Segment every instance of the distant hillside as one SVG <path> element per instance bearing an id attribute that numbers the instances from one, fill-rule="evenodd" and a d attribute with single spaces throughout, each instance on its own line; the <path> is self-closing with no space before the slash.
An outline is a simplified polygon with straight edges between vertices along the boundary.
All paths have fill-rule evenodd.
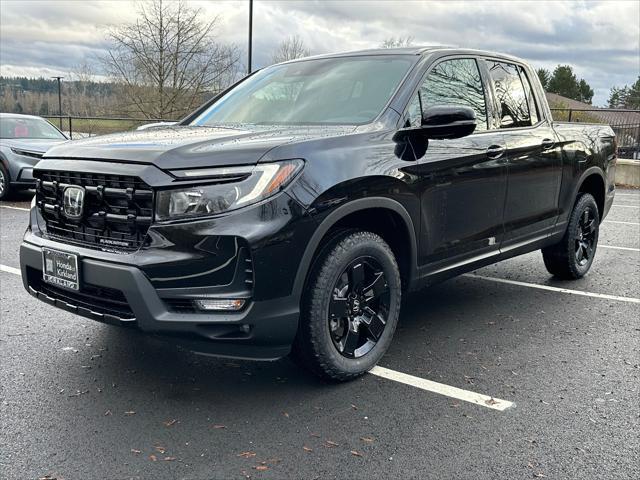
<path id="1" fill-rule="evenodd" d="M 64 115 L 81 116 L 109 116 L 140 117 L 139 111 L 125 101 L 125 96 L 119 93 L 121 86 L 116 83 L 73 80 L 75 81 L 61 81 L 62 111 Z M 56 79 L 16 77 L 0 77 L 0 112 L 21 113 L 41 115 L 58 115 L 58 88 Z M 200 102 L 206 102 L 214 93 L 204 93 Z"/>
<path id="2" fill-rule="evenodd" d="M 49 115 L 58 114 L 58 90 L 57 81 L 53 79 L 17 77 L 0 77 L 0 111 L 4 112 Z M 87 81 L 63 81 L 61 91 L 63 108 L 63 113 L 67 114 L 88 116 L 113 114 L 118 113 L 117 85 L 110 83 Z"/>

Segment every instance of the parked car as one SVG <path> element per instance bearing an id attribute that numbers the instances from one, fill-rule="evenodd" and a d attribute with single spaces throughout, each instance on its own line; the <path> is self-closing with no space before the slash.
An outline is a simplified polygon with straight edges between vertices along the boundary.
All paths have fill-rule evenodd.
<path id="1" fill-rule="evenodd" d="M 152 129 L 163 127 L 176 125 L 175 124 L 178 122 L 169 121 L 167 122 L 157 122 L 140 125 L 135 129 L 139 131 L 143 130 Z"/>
<path id="2" fill-rule="evenodd" d="M 27 115 L 0 113 L 0 200 L 7 198 L 13 190 L 31 188 L 36 184 L 32 174 L 32 168 L 42 157 L 43 153 L 47 151 L 51 146 L 64 142 L 68 139 L 62 132 L 46 120 L 40 117 Z"/>
<path id="3" fill-rule="evenodd" d="M 22 278 L 28 291 L 41 300 L 83 316 L 167 336 L 197 352 L 241 358 L 276 359 L 291 353 L 308 368 L 325 379 L 344 380 L 363 374 L 380 360 L 390 343 L 399 318 L 402 294 L 510 257 L 541 249 L 546 268 L 557 277 L 576 280 L 588 272 L 595 256 L 600 225 L 614 199 L 615 137 L 609 126 L 554 122 L 535 71 L 523 61 L 507 55 L 473 50 L 434 47 L 355 52 L 314 57 L 271 66 L 247 77 L 173 127 L 90 138 L 52 148 L 34 170 L 38 185 L 21 251 Z"/>

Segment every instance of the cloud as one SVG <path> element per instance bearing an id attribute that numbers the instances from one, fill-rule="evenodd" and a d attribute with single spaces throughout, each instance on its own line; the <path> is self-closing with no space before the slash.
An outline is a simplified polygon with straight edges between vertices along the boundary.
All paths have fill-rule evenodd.
<path id="1" fill-rule="evenodd" d="M 524 58 L 537 67 L 552 68 L 558 64 L 572 64 L 578 76 L 586 79 L 596 91 L 594 103 L 605 104 L 610 86 L 633 83 L 640 72 L 640 2 L 632 1 L 490 1 L 486 2 L 350 1 L 270 1 L 254 0 L 254 67 L 266 66 L 278 43 L 289 35 L 299 35 L 314 54 L 376 47 L 387 37 L 413 35 L 415 44 L 434 45 L 453 45 L 505 52 Z M 0 71 L 34 75 L 50 71 L 67 72 L 75 65 L 94 60 L 108 49 L 106 34 L 108 26 L 133 21 L 137 4 L 129 1 L 2 1 L 0 5 Z M 207 1 L 191 0 L 189 4 L 202 9 L 203 19 L 208 20 L 218 16 L 217 36 L 220 41 L 235 43 L 246 52 L 248 24 L 248 1 Z"/>

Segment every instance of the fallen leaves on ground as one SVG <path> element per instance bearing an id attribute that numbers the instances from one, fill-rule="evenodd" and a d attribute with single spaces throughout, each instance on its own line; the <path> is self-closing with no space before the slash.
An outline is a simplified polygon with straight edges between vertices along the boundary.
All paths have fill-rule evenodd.
<path id="1" fill-rule="evenodd" d="M 491 399 L 485 400 L 485 402 L 486 404 L 491 406 L 500 403 L 493 398 L 489 398 Z"/>
<path id="2" fill-rule="evenodd" d="M 305 446 L 303 446 L 303 450 L 307 452 L 311 452 L 313 451 L 312 448 Z"/>
<path id="3" fill-rule="evenodd" d="M 157 458 L 155 454 L 150 454 L 149 457 L 150 460 L 154 462 L 158 461 L 157 460 Z"/>
<path id="4" fill-rule="evenodd" d="M 375 438 L 369 437 L 360 437 L 360 440 L 366 443 L 370 443 L 374 442 Z"/>
<path id="5" fill-rule="evenodd" d="M 89 392 L 89 390 L 85 390 L 81 391 L 80 390 L 76 390 L 76 393 L 68 395 L 68 397 L 76 397 L 80 396 Z"/>
<path id="6" fill-rule="evenodd" d="M 169 427 L 173 425 L 177 422 L 177 419 L 173 419 L 168 421 L 163 422 L 166 427 Z"/>
<path id="7" fill-rule="evenodd" d="M 258 471 L 264 471 L 268 470 L 269 467 L 265 465 L 256 465 L 258 466 L 254 466 L 253 468 Z"/>
<path id="8" fill-rule="evenodd" d="M 134 450 L 132 447 L 131 452 L 135 454 L 140 454 L 141 452 L 141 450 L 135 449 Z"/>
<path id="9" fill-rule="evenodd" d="M 257 453 L 249 451 L 244 451 L 246 452 L 242 452 L 237 455 L 239 457 L 248 458 L 255 457 Z"/>
<path id="10" fill-rule="evenodd" d="M 216 424 L 212 426 L 212 428 L 217 429 L 225 429 L 226 427 L 225 425 L 217 424 Z"/>
<path id="11" fill-rule="evenodd" d="M 166 448 L 162 446 L 154 446 L 154 449 L 158 452 L 162 454 L 164 454 L 166 452 Z"/>
<path id="12" fill-rule="evenodd" d="M 162 460 L 167 461 L 175 461 L 176 459 L 176 457 L 171 456 L 167 456 Z"/>
<path id="13" fill-rule="evenodd" d="M 326 440 L 325 443 L 325 447 L 329 448 L 333 448 L 339 446 L 339 444 L 330 440 Z"/>
<path id="14" fill-rule="evenodd" d="M 351 450 L 350 452 L 353 456 L 362 457 L 363 455 L 357 451 L 355 450 Z"/>

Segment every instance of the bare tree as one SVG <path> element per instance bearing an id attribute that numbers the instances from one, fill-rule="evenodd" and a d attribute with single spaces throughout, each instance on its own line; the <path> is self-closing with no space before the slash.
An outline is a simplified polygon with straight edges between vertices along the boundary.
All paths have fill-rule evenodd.
<path id="1" fill-rule="evenodd" d="M 272 55 L 272 61 L 274 64 L 308 56 L 310 55 L 310 51 L 305 45 L 303 40 L 298 35 L 293 35 L 283 40 L 279 45 Z"/>
<path id="2" fill-rule="evenodd" d="M 381 43 L 380 48 L 391 48 L 408 47 L 412 45 L 414 40 L 414 36 L 408 36 L 406 37 L 391 37 L 387 38 Z"/>
<path id="3" fill-rule="evenodd" d="M 135 22 L 112 27 L 107 34 L 112 46 L 102 60 L 106 70 L 116 83 L 120 83 L 122 99 L 126 101 L 125 110 L 151 118 L 176 118 L 193 109 L 202 102 L 207 93 L 219 91 L 236 79 L 240 66 L 240 56 L 237 46 L 218 43 L 213 34 L 219 18 L 204 21 L 205 16 L 199 8 L 191 8 L 182 0 L 172 2 L 160 0 L 151 0 L 137 3 L 138 18 Z"/>

